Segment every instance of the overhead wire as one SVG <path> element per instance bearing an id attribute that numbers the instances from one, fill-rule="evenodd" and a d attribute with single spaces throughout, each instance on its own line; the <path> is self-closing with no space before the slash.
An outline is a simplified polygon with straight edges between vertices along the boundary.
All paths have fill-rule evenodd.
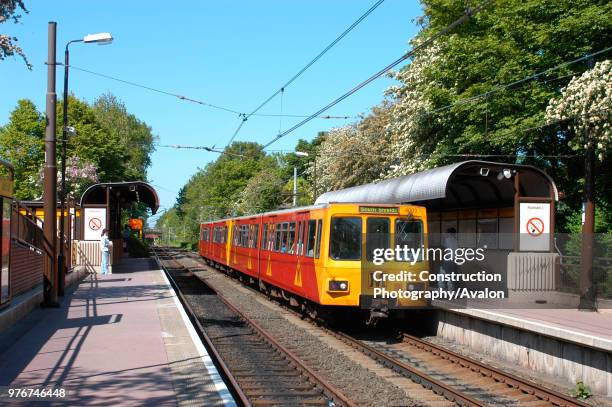
<path id="1" fill-rule="evenodd" d="M 143 89 L 153 92 L 158 93 L 176 98 L 180 100 L 205 106 L 210 108 L 219 110 L 238 115 L 240 117 L 246 116 L 246 114 L 235 109 L 211 103 L 161 89 L 146 85 L 98 72 L 72 65 L 68 65 L 69 68 L 107 79 Z M 346 119 L 357 118 L 349 115 L 338 115 L 334 116 L 328 115 L 322 115 L 320 119 Z M 261 113 L 259 114 L 253 114 L 253 116 L 264 117 L 278 117 L 278 114 L 266 113 L 268 114 Z M 308 117 L 308 115 L 284 114 L 283 117 Z M 57 63 L 57 65 L 65 65 L 61 63 Z"/>
<path id="2" fill-rule="evenodd" d="M 350 90 L 328 104 L 311 115 L 278 135 L 270 141 L 264 145 L 264 149 L 268 147 L 280 139 L 306 124 L 322 113 L 339 103 L 370 83 L 385 74 L 394 67 L 412 57 L 415 53 L 432 44 L 435 40 L 456 28 L 466 22 L 483 9 L 495 0 L 486 0 L 474 8 L 467 8 L 462 16 L 406 53 L 368 78 L 357 85 Z"/>
<path id="3" fill-rule="evenodd" d="M 297 79 L 326 53 L 333 47 L 366 18 L 385 1 L 383 0 L 378 0 L 364 13 L 347 28 L 329 44 L 316 56 L 302 68 L 292 77 L 288 81 L 256 107 L 251 113 L 244 115 L 242 123 L 239 125 L 230 138 L 227 144 L 229 146 L 234 140 L 245 122 L 280 93 L 285 91 L 285 89 Z"/>

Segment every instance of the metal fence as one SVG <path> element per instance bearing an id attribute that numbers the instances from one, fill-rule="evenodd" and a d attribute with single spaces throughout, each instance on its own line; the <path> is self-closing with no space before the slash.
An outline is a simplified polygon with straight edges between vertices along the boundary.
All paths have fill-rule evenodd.
<path id="1" fill-rule="evenodd" d="M 16 243 L 29 248 L 40 252 L 44 252 L 44 235 L 42 227 L 38 225 L 42 225 L 42 221 L 33 214 L 29 209 L 22 206 L 16 201 L 13 206 L 12 232 L 12 236 Z"/>

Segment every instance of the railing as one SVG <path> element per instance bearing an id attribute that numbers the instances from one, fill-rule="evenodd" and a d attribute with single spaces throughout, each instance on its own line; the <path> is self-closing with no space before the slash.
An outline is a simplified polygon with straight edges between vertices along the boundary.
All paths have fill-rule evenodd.
<path id="1" fill-rule="evenodd" d="M 42 228 L 36 222 L 43 222 L 38 218 L 28 209 L 15 202 L 13 206 L 13 218 L 12 237 L 17 244 L 27 247 L 38 252 L 44 252 L 44 233 Z"/>
<path id="2" fill-rule="evenodd" d="M 594 257 L 592 268 L 592 283 L 594 288 L 594 292 L 597 297 L 604 299 L 612 299 L 612 257 Z M 579 294 L 580 276 L 582 269 L 581 256 L 562 256 L 560 266 L 561 289 L 566 292 L 570 292 L 575 294 Z"/>

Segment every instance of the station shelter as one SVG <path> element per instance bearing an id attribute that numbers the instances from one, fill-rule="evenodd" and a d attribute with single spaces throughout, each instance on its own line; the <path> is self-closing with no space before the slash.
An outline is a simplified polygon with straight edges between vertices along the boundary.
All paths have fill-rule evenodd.
<path id="1" fill-rule="evenodd" d="M 428 244 L 432 247 L 440 247 L 444 242 L 445 234 L 454 228 L 459 247 L 468 248 L 486 247 L 485 264 L 476 265 L 472 263 L 459 266 L 462 272 L 474 272 L 484 267 L 488 272 L 499 273 L 503 278 L 501 286 L 496 288 L 515 294 L 536 291 L 552 293 L 560 289 L 559 255 L 555 249 L 554 238 L 555 204 L 559 197 L 557 188 L 552 178 L 543 171 L 533 166 L 470 160 L 383 181 L 325 193 L 318 197 L 315 203 L 358 202 L 377 204 L 389 204 L 408 203 L 427 207 L 428 221 Z M 432 264 L 434 270 L 440 264 Z"/>
<path id="2" fill-rule="evenodd" d="M 131 182 L 122 182 L 100 183 L 92 185 L 83 192 L 79 203 L 80 213 L 75 222 L 75 232 L 77 236 L 73 245 L 73 254 L 76 264 L 85 265 L 95 271 L 101 263 L 101 256 L 99 245 L 102 230 L 107 229 L 109 238 L 113 244 L 110 266 L 119 264 L 123 255 L 121 232 L 124 225 L 122 221 L 126 219 L 124 212 L 132 209 L 134 203 L 143 203 L 154 215 L 159 207 L 159 198 L 154 188 L 145 181 L 133 181 Z M 140 218 L 131 222 L 127 221 L 132 226 L 138 224 L 142 226 L 143 222 Z"/>

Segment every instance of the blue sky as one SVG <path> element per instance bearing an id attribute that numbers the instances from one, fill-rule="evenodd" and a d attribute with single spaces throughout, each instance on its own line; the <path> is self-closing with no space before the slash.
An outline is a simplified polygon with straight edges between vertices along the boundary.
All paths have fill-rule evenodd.
<path id="1" fill-rule="evenodd" d="M 248 113 L 276 90 L 373 4 L 375 0 L 361 1 L 186 1 L 173 3 L 141 0 L 93 2 L 61 0 L 51 1 L 25 1 L 29 11 L 17 25 L 8 22 L 0 25 L 0 32 L 16 36 L 34 67 L 30 72 L 18 57 L 0 62 L 0 125 L 5 124 L 18 99 L 29 98 L 44 112 L 46 84 L 47 21 L 58 21 L 58 60 L 62 60 L 65 42 L 96 32 L 111 32 L 116 39 L 111 45 L 71 44 L 71 64 L 80 67 Z M 287 114 L 311 114 L 401 55 L 408 49 L 407 41 L 419 31 L 413 20 L 421 14 L 420 4 L 414 0 L 387 0 L 286 90 L 283 99 L 283 112 Z M 239 123 L 236 115 L 179 100 L 175 98 L 72 70 L 70 78 L 70 89 L 76 96 L 91 102 L 103 93 L 112 92 L 125 103 L 129 111 L 151 126 L 160 144 L 213 145 L 223 148 Z M 217 154 L 191 150 L 180 150 L 158 147 L 148 177 L 159 193 L 162 209 L 173 205 L 178 190 L 197 170 L 216 158 Z M 381 78 L 326 112 L 331 115 L 355 115 L 366 112 L 382 100 L 384 90 L 393 83 L 389 78 Z M 266 143 L 278 133 L 279 128 L 286 129 L 301 119 L 294 118 L 252 118 L 242 128 L 237 139 Z M 311 139 L 319 131 L 346 124 L 347 120 L 328 120 L 316 119 L 275 143 L 270 149 L 292 150 L 299 138 Z M 280 99 L 276 97 L 260 113 L 280 113 Z M 57 93 L 62 89 L 62 70 L 58 69 Z"/>

